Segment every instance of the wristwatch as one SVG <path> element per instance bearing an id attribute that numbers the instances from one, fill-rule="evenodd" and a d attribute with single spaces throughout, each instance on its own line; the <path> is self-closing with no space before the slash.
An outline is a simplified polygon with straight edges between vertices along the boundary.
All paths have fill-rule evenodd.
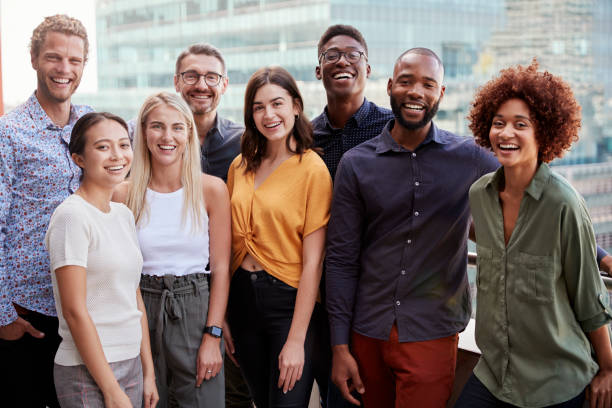
<path id="1" fill-rule="evenodd" d="M 222 336 L 222 328 L 217 326 L 206 326 L 204 330 L 204 333 L 210 334 L 212 336 L 217 338 L 221 338 Z"/>

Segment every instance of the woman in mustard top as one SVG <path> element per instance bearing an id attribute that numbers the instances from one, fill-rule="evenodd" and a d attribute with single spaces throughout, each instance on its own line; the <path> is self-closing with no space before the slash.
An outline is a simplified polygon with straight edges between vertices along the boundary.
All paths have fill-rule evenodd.
<path id="1" fill-rule="evenodd" d="M 244 120 L 246 128 L 241 145 L 242 152 L 230 166 L 228 177 L 232 215 L 232 280 L 228 305 L 228 320 L 234 339 L 237 358 L 257 407 L 307 407 L 314 378 L 313 356 L 322 308 L 316 301 L 321 277 L 324 245 L 332 193 L 332 182 L 324 162 L 310 147 L 313 139 L 311 126 L 303 114 L 303 102 L 295 81 L 287 71 L 279 67 L 259 69 L 250 79 L 246 87 Z"/>

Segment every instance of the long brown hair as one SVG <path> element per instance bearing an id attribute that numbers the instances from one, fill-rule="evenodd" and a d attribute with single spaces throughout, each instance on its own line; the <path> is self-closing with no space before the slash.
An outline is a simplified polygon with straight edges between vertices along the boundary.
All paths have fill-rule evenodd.
<path id="1" fill-rule="evenodd" d="M 246 165 L 245 171 L 257 171 L 266 152 L 267 140 L 258 130 L 253 118 L 253 104 L 256 92 L 266 84 L 272 84 L 282 87 L 291 95 L 293 104 L 297 107 L 298 112 L 292 132 L 286 140 L 287 149 L 293 153 L 301 155 L 313 145 L 313 132 L 310 123 L 303 115 L 303 100 L 295 81 L 289 72 L 281 67 L 264 67 L 255 72 L 248 82 L 245 93 L 244 117 L 245 129 L 241 143 L 242 160 L 241 165 Z M 295 150 L 291 146 L 291 137 L 295 143 Z"/>

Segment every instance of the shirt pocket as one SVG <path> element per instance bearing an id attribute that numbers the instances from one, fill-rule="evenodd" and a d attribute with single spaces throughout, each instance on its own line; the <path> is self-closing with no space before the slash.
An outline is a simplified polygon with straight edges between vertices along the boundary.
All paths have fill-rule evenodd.
<path id="1" fill-rule="evenodd" d="M 487 291 L 493 289 L 493 285 L 496 278 L 499 274 L 500 263 L 499 259 L 494 259 L 492 249 L 481 245 L 477 245 L 477 273 L 476 280 L 478 293 L 486 294 Z"/>
<path id="2" fill-rule="evenodd" d="M 519 252 L 518 264 L 515 269 L 516 278 L 515 285 L 515 292 L 516 296 L 528 302 L 542 304 L 552 302 L 554 297 L 555 269 L 554 257 L 549 255 L 534 255 L 522 252 Z"/>

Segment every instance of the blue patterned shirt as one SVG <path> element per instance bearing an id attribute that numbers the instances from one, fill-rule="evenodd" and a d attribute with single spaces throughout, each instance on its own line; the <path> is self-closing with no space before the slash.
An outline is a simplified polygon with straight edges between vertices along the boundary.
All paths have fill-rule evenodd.
<path id="1" fill-rule="evenodd" d="M 70 158 L 68 146 L 73 125 L 84 114 L 93 110 L 90 106 L 71 106 L 69 122 L 63 129 L 54 124 L 42 108 L 34 93 L 27 102 L 0 118 L 0 325 L 4 326 L 16 320 L 17 314 L 13 306 L 13 302 L 27 309 L 51 316 L 56 316 L 47 251 L 44 247 L 44 237 L 52 213 L 61 202 L 78 188 L 81 170 Z"/>
<path id="2" fill-rule="evenodd" d="M 319 116 L 312 120 L 312 124 L 314 133 L 314 146 L 323 149 L 323 159 L 328 168 L 333 179 L 335 176 L 336 170 L 343 154 L 352 148 L 380 134 L 386 123 L 393 118 L 393 113 L 388 109 L 380 107 L 364 98 L 364 102 L 357 112 L 350 118 L 343 128 L 334 128 L 329 121 L 327 106 Z"/>

